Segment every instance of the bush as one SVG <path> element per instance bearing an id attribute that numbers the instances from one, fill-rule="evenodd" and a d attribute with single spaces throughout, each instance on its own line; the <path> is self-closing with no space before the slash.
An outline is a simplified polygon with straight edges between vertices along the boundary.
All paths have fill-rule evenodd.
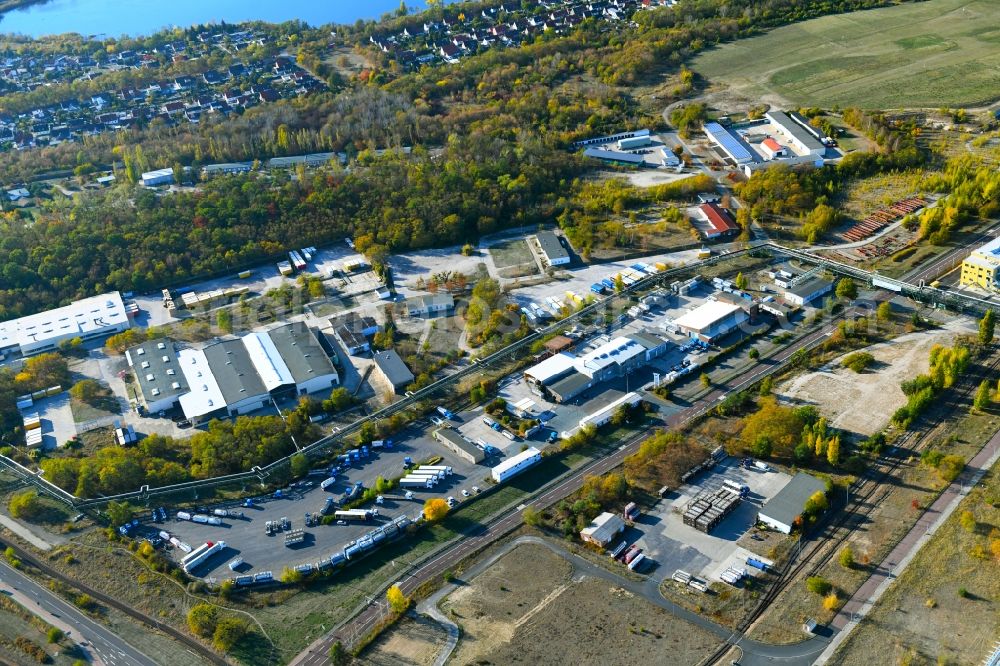
<path id="1" fill-rule="evenodd" d="M 968 598 L 970 597 L 970 593 L 968 591 L 965 587 L 960 587 L 957 592 L 959 597 L 964 598 Z"/>
<path id="2" fill-rule="evenodd" d="M 871 365 L 875 360 L 872 354 L 865 352 L 856 352 L 845 357 L 842 362 L 843 367 L 849 368 L 857 373 L 861 373 Z"/>
<path id="3" fill-rule="evenodd" d="M 235 617 L 223 617 L 217 624 L 212 635 L 213 646 L 218 650 L 222 652 L 227 652 L 247 634 L 247 627 L 244 621 Z"/>
<path id="4" fill-rule="evenodd" d="M 187 617 L 187 623 L 190 631 L 197 636 L 205 638 L 213 636 L 218 622 L 218 612 L 217 608 L 208 604 L 202 603 L 196 605 L 189 610 Z"/>
<path id="5" fill-rule="evenodd" d="M 845 546 L 839 556 L 839 562 L 841 566 L 847 569 L 852 569 L 855 562 L 852 549 L 848 546 Z"/>
<path id="6" fill-rule="evenodd" d="M 47 639 L 48 643 L 52 644 L 60 642 L 64 636 L 64 632 L 57 627 L 53 627 L 48 630 L 47 635 Z"/>
<path id="7" fill-rule="evenodd" d="M 833 611 L 837 609 L 839 605 L 839 598 L 836 592 L 832 592 L 825 596 L 823 600 L 823 608 L 829 611 Z"/>
<path id="8" fill-rule="evenodd" d="M 425 501 L 423 512 L 425 519 L 431 522 L 435 522 L 441 520 L 447 515 L 449 508 L 448 504 L 445 499 L 437 498 L 431 498 Z"/>
<path id="9" fill-rule="evenodd" d="M 398 585 L 393 585 L 388 588 L 386 595 L 387 600 L 392 610 L 398 614 L 402 614 L 409 608 L 410 600 L 402 591 Z"/>
<path id="10" fill-rule="evenodd" d="M 807 578 L 806 583 L 807 588 L 809 591 L 822 596 L 828 595 L 832 589 L 832 584 L 824 578 L 818 576 L 815 576 Z"/>

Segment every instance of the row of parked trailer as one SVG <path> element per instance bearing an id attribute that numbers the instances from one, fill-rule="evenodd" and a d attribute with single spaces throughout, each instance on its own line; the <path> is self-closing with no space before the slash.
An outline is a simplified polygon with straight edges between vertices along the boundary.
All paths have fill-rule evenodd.
<path id="1" fill-rule="evenodd" d="M 386 524 L 382 525 L 349 544 L 339 551 L 328 557 L 323 558 L 315 562 L 296 565 L 293 569 L 303 575 L 330 570 L 361 558 L 365 554 L 375 549 L 386 542 L 402 535 L 404 530 L 412 522 L 407 516 L 401 515 Z M 238 586 L 246 586 L 269 582 L 273 580 L 272 572 L 262 572 L 255 575 L 245 575 L 232 578 L 232 582 Z"/>
<path id="2" fill-rule="evenodd" d="M 706 459 L 693 467 L 682 475 L 681 482 L 686 483 L 700 472 L 712 469 L 717 463 L 726 458 L 727 454 L 722 446 L 715 448 Z"/>
<path id="3" fill-rule="evenodd" d="M 702 592 L 708 592 L 709 588 L 708 583 L 682 570 L 676 570 L 672 576 L 672 579 L 677 582 L 691 587 Z"/>
<path id="4" fill-rule="evenodd" d="M 293 250 L 288 253 L 289 261 L 282 261 L 277 264 L 279 272 L 283 275 L 291 275 L 295 272 L 300 272 L 305 270 L 307 266 L 307 262 L 311 261 L 317 251 L 315 247 L 309 247 L 298 250 Z"/>
<path id="5" fill-rule="evenodd" d="M 453 468 L 449 466 L 435 465 L 423 465 L 412 470 L 400 480 L 399 485 L 403 488 L 408 488 L 431 489 L 447 477 L 453 474 Z"/>

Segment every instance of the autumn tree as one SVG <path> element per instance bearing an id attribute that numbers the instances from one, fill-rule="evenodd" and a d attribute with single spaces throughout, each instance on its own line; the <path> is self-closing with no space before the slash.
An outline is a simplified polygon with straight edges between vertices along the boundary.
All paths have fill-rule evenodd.
<path id="1" fill-rule="evenodd" d="M 404 613 L 409 608 L 410 600 L 402 591 L 398 585 L 393 585 L 388 588 L 386 595 L 387 599 L 390 606 L 395 613 L 400 614 Z"/>
<path id="2" fill-rule="evenodd" d="M 996 322 L 994 310 L 988 308 L 979 323 L 978 339 L 980 344 L 987 345 L 993 342 Z"/>
<path id="3" fill-rule="evenodd" d="M 430 498 L 425 501 L 423 512 L 425 519 L 431 522 L 436 522 L 442 519 L 447 515 L 449 508 L 448 504 L 443 498 Z"/>
<path id="4" fill-rule="evenodd" d="M 205 603 L 199 603 L 192 607 L 187 614 L 187 623 L 191 632 L 197 636 L 207 638 L 212 636 L 216 628 L 218 621 L 218 611 L 216 607 Z"/>
<path id="5" fill-rule="evenodd" d="M 835 292 L 837 297 L 852 300 L 857 298 L 858 292 L 857 287 L 852 278 L 844 277 L 838 281 Z"/>

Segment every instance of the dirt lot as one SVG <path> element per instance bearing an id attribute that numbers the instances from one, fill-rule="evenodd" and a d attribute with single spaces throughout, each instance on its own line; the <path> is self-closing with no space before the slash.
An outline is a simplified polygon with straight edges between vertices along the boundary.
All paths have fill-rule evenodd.
<path id="1" fill-rule="evenodd" d="M 369 666 L 428 665 L 432 664 L 446 642 L 446 633 L 441 626 L 429 618 L 420 616 L 404 618 L 380 638 L 376 644 L 366 651 L 359 661 Z"/>
<path id="2" fill-rule="evenodd" d="M 786 400 L 816 405 L 833 427 L 867 436 L 884 426 L 893 412 L 905 403 L 905 396 L 899 388 L 900 382 L 928 370 L 930 348 L 935 344 L 949 344 L 957 334 L 972 332 L 972 325 L 964 319 L 955 319 L 941 328 L 907 334 L 888 342 L 874 345 L 864 349 L 875 357 L 877 364 L 864 373 L 859 374 L 840 366 L 842 356 L 816 371 L 798 376 L 777 388 L 776 393 Z"/>
<path id="3" fill-rule="evenodd" d="M 570 578 L 571 566 L 545 548 L 523 544 L 464 588 L 451 595 L 441 607 L 461 625 L 463 634 L 451 663 L 503 664 L 520 663 L 572 664 L 617 662 L 696 664 L 717 642 L 711 635 L 679 621 L 640 598 L 605 581 L 588 578 L 579 581 Z"/>
<path id="4" fill-rule="evenodd" d="M 488 250 L 500 277 L 507 278 L 524 277 L 539 274 L 538 266 L 527 241 L 520 239 L 512 239 L 492 245 Z"/>
<path id="5" fill-rule="evenodd" d="M 1000 475 L 996 466 L 921 550 L 863 623 L 855 631 L 836 654 L 831 662 L 848 666 L 876 663 L 947 664 L 979 664 L 991 650 L 1000 631 L 1000 569 L 989 553 L 989 544 L 1000 537 Z M 960 527 L 960 515 L 970 510 L 977 520 L 972 532 Z M 958 590 L 963 587 L 969 591 L 969 598 L 959 597 Z"/>

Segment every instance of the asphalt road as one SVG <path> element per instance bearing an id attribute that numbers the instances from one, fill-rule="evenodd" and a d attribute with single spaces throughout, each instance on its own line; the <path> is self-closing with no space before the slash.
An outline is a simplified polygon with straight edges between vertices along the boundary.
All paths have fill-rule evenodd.
<path id="1" fill-rule="evenodd" d="M 85 650 L 95 656 L 104 664 L 110 666 L 157 666 L 157 662 L 146 655 L 104 626 L 90 618 L 44 586 L 37 583 L 29 577 L 0 560 L 0 587 L 6 587 L 31 599 L 45 612 L 57 617 L 63 622 L 75 628 L 69 638 L 79 644 L 86 642 Z"/>
<path id="2" fill-rule="evenodd" d="M 480 526 L 409 573 L 398 582 L 404 593 L 409 594 L 426 582 L 442 576 L 444 572 L 452 569 L 461 561 L 521 525 L 523 505 L 484 526 Z M 753 383 L 774 371 L 778 364 L 802 348 L 816 344 L 833 333 L 838 323 L 834 320 L 762 362 L 743 375 L 737 383 L 718 386 L 683 410 L 666 419 L 668 427 L 676 427 L 699 416 L 712 407 L 724 396 Z M 550 506 L 577 491 L 581 486 L 585 476 L 603 474 L 621 465 L 625 457 L 635 452 L 647 436 L 645 432 L 626 440 L 616 451 L 607 456 L 588 463 L 526 504 L 540 510 Z M 319 666 L 328 662 L 328 653 L 332 644 L 338 640 L 347 643 L 349 638 L 363 636 L 384 618 L 385 604 L 379 599 L 375 599 L 348 623 L 317 640 L 291 662 L 294 666 Z M 786 648 L 807 651 L 809 655 L 819 654 L 825 646 L 825 641 L 813 646 L 812 641 L 794 646 L 769 646 L 745 642 L 747 653 L 758 655 L 763 659 L 774 658 L 775 653 L 782 653 L 782 659 L 806 663 L 803 654 L 789 655 L 784 653 Z"/>

